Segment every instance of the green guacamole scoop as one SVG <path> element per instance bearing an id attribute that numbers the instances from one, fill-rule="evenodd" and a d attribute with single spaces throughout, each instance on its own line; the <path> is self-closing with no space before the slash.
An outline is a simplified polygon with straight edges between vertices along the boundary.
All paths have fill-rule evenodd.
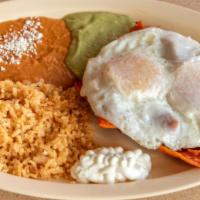
<path id="1" fill-rule="evenodd" d="M 134 27 L 135 23 L 129 16 L 107 12 L 81 12 L 79 13 L 74 13 L 66 15 L 63 19 L 71 32 L 72 39 L 68 54 L 66 61 L 67 65 L 75 75 L 81 79 L 82 77 L 89 58 L 95 57 L 98 54 L 102 47 L 126 33 L 129 32 L 132 27 Z"/>

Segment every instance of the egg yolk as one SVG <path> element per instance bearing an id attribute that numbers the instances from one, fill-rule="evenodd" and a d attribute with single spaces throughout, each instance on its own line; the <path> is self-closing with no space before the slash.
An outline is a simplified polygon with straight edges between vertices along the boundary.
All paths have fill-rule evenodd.
<path id="1" fill-rule="evenodd" d="M 169 94 L 169 100 L 174 106 L 176 108 L 183 113 L 189 114 L 194 113 L 198 113 L 200 110 L 200 100 L 199 102 L 200 96 L 200 61 L 196 62 L 190 62 L 186 63 L 177 70 L 177 73 L 175 81 L 171 90 Z"/>
<path id="2" fill-rule="evenodd" d="M 135 54 L 132 52 L 127 52 L 117 57 L 115 57 L 109 61 L 106 65 L 105 70 L 106 74 L 114 83 L 121 92 L 126 94 L 127 95 L 128 95 L 136 91 L 144 92 L 150 89 L 155 86 L 158 81 L 160 76 L 161 76 L 160 68 L 156 66 L 154 62 L 153 62 L 149 59 L 148 58 L 141 55 Z"/>

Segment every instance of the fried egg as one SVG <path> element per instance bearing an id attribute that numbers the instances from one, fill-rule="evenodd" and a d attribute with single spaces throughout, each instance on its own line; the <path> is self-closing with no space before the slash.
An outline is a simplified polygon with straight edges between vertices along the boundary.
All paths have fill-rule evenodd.
<path id="1" fill-rule="evenodd" d="M 124 133 L 141 145 L 150 149 L 157 149 L 162 143 L 172 149 L 177 150 L 184 148 L 200 147 L 200 133 L 199 128 L 200 114 L 200 44 L 196 41 L 190 38 L 174 32 L 165 30 L 158 28 L 147 28 L 142 30 L 130 33 L 125 35 L 105 46 L 96 58 L 89 59 L 83 78 L 83 86 L 81 91 L 81 95 L 86 97 L 92 109 L 96 115 L 105 119 L 112 123 Z"/>

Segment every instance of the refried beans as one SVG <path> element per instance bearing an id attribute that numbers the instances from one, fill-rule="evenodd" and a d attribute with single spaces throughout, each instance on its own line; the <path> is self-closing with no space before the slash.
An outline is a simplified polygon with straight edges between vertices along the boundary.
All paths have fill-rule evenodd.
<path id="1" fill-rule="evenodd" d="M 13 81 L 22 81 L 37 82 L 42 79 L 47 83 L 50 83 L 56 86 L 61 86 L 64 88 L 66 88 L 72 84 L 74 79 L 73 75 L 72 75 L 65 64 L 65 60 L 70 42 L 70 33 L 65 24 L 63 20 L 46 18 L 44 17 L 29 17 L 0 23 L 0 80 L 10 79 Z"/>

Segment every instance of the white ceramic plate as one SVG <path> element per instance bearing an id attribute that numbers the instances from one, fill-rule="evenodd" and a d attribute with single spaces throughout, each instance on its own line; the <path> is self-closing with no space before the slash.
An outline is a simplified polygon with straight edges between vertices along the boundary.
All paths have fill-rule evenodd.
<path id="1" fill-rule="evenodd" d="M 131 199 L 154 196 L 173 192 L 200 185 L 200 170 L 190 168 L 189 166 L 182 162 L 166 156 L 157 151 L 146 151 L 151 154 L 153 161 L 153 169 L 149 179 L 142 181 L 115 184 L 111 185 L 101 184 L 102 185 L 88 184 L 71 184 L 34 180 L 18 177 L 2 173 L 0 173 L 0 189 L 33 196 L 57 199 Z M 200 40 L 200 27 L 197 23 L 200 19 L 200 13 L 184 8 L 152 0 L 66 0 L 14 0 L 16 1 L 5 2 L 0 4 L 0 21 L 26 16 L 32 16 L 40 15 L 52 17 L 61 17 L 67 13 L 79 11 L 98 10 L 114 11 L 120 13 L 128 14 L 136 20 L 142 20 L 145 24 L 164 27 L 193 37 Z M 107 131 L 97 128 L 96 131 L 96 139 L 103 144 L 118 144 L 129 148 L 134 149 L 137 145 L 129 139 L 116 131 Z"/>

